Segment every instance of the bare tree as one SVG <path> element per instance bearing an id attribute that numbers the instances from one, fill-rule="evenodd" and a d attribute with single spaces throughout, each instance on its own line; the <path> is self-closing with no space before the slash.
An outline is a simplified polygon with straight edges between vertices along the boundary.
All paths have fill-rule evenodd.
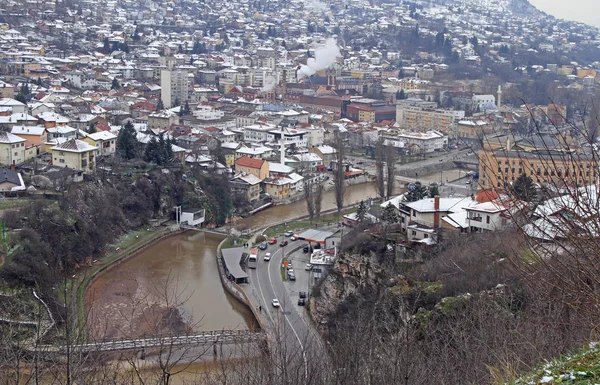
<path id="1" fill-rule="evenodd" d="M 312 220 L 315 215 L 315 206 L 313 186 L 314 186 L 313 181 L 309 179 L 305 182 L 304 187 L 304 196 L 309 217 Z"/>
<path id="2" fill-rule="evenodd" d="M 388 145 L 386 148 L 386 158 L 387 166 L 386 164 L 387 183 L 386 198 L 390 199 L 393 195 L 395 177 L 396 155 L 396 151 L 394 146 Z"/>
<path id="3" fill-rule="evenodd" d="M 385 154 L 384 147 L 384 138 L 380 137 L 376 146 L 376 163 L 375 161 L 376 169 L 376 178 L 377 190 L 378 194 L 381 199 L 385 199 L 386 194 L 384 168 L 385 168 L 384 161 Z"/>
<path id="4" fill-rule="evenodd" d="M 313 197 L 314 201 L 314 212 L 317 219 L 320 218 L 321 211 L 322 205 L 323 194 L 324 188 L 322 183 L 317 183 L 314 189 L 315 189 Z"/>
<path id="5" fill-rule="evenodd" d="M 336 202 L 338 221 L 344 205 L 345 181 L 345 169 L 344 165 L 345 157 L 345 145 L 343 136 L 338 130 L 334 134 L 334 147 L 336 151 L 335 155 L 336 165 L 333 176 L 335 192 L 335 202 Z"/>

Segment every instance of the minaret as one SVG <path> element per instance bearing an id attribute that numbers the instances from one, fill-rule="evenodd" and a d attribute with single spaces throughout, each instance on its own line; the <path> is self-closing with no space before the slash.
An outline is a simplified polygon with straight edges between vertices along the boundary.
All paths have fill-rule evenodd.
<path id="1" fill-rule="evenodd" d="M 283 132 L 283 127 L 282 130 L 282 136 L 280 140 L 280 161 L 281 165 L 285 165 L 285 148 Z"/>
<path id="2" fill-rule="evenodd" d="M 501 85 L 498 85 L 497 98 L 497 106 L 499 110 L 502 104 L 502 92 Z"/>

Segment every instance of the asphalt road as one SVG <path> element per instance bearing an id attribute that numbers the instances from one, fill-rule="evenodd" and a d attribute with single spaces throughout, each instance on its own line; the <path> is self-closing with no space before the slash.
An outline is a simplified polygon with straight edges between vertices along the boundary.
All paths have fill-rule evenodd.
<path id="1" fill-rule="evenodd" d="M 258 263 L 256 269 L 250 269 L 250 282 L 253 287 L 253 294 L 260 302 L 254 306 L 262 306 L 263 321 L 271 339 L 271 344 L 275 354 L 284 359 L 289 364 L 300 358 L 305 364 L 308 354 L 314 354 L 314 347 L 320 345 L 320 339 L 310 325 L 308 320 L 303 316 L 304 309 L 297 305 L 298 297 L 292 298 L 285 286 L 289 282 L 283 283 L 280 266 L 282 266 L 284 253 L 288 253 L 294 248 L 305 245 L 303 241 L 292 242 L 289 237 L 279 236 L 277 244 L 271 245 L 264 251 L 260 250 Z M 279 300 L 281 305 L 278 309 L 272 306 L 272 301 L 275 297 Z M 271 252 L 271 261 L 264 261 L 263 257 L 266 252 Z M 280 247 L 279 243 L 284 238 L 290 243 L 284 247 Z M 308 370 L 304 365 L 304 371 Z"/>

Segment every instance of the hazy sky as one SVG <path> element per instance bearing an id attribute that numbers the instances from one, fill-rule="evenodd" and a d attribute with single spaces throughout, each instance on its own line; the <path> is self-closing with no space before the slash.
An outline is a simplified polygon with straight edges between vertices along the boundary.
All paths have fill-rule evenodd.
<path id="1" fill-rule="evenodd" d="M 598 12 L 600 0 L 529 0 L 535 7 L 558 18 L 583 22 L 600 27 L 600 12 Z"/>

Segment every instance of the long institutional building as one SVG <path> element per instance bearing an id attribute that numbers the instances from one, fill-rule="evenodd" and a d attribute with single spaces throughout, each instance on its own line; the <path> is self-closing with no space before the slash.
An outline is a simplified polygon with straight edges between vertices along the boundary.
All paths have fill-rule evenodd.
<path id="1" fill-rule="evenodd" d="M 546 138 L 542 144 L 531 140 L 522 140 L 512 143 L 508 139 L 502 145 L 500 141 L 492 144 L 489 140 L 479 152 L 479 168 L 480 172 L 479 187 L 484 189 L 488 188 L 503 187 L 513 182 L 521 175 L 526 175 L 531 177 L 535 183 L 544 184 L 550 184 L 557 187 L 572 186 L 582 186 L 596 183 L 598 179 L 598 157 L 582 150 L 575 151 L 568 146 L 562 145 L 555 141 L 548 147 Z M 545 148 L 539 151 L 538 148 Z"/>
<path id="2" fill-rule="evenodd" d="M 419 132 L 422 132 L 434 130 L 445 134 L 452 138 L 456 138 L 456 122 L 464 117 L 464 111 L 446 110 L 437 108 L 437 102 L 428 102 L 417 99 L 407 99 L 396 102 L 396 120 L 402 128 Z"/>

